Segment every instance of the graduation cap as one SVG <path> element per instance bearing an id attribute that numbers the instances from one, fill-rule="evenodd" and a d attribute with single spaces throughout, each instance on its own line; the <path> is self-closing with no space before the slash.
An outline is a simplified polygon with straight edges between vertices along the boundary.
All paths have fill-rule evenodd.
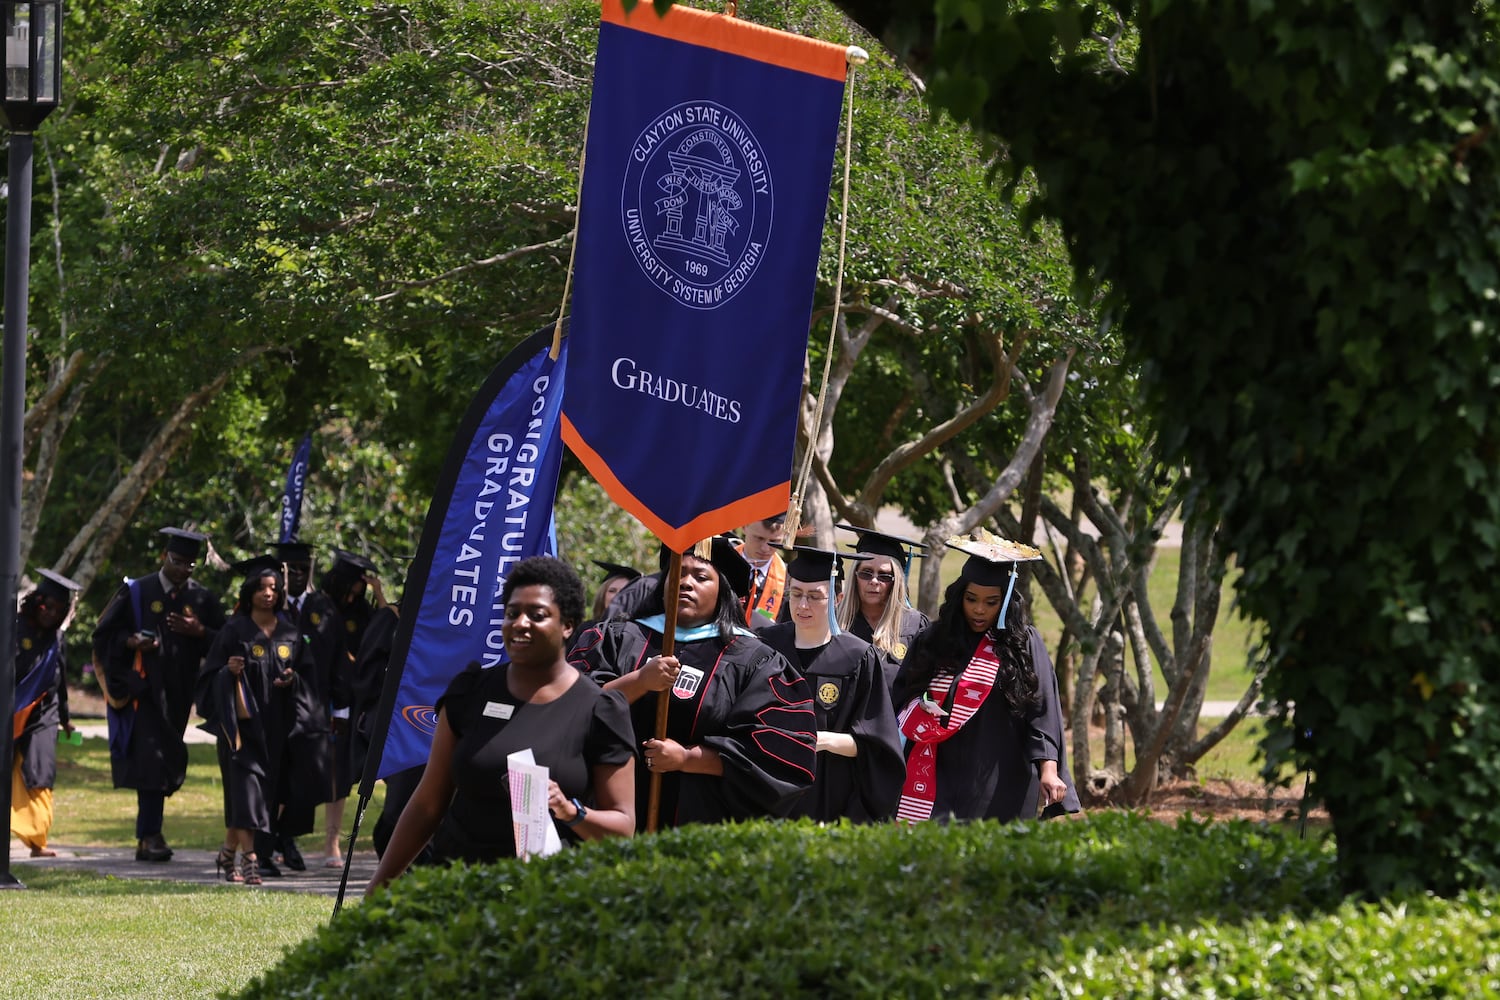
<path id="1" fill-rule="evenodd" d="M 597 566 L 604 570 L 605 574 L 600 583 L 616 577 L 622 577 L 628 581 L 632 581 L 642 576 L 642 572 L 630 566 L 599 560 L 590 560 Z"/>
<path id="2" fill-rule="evenodd" d="M 969 556 L 960 573 L 960 578 L 977 586 L 992 587 L 1007 586 L 997 625 L 1000 630 L 1005 628 L 1006 615 L 1018 574 L 1017 563 L 1040 560 L 1043 554 L 1036 547 L 995 535 L 980 527 L 970 536 L 949 537 L 944 544 Z"/>
<path id="3" fill-rule="evenodd" d="M 35 592 L 46 598 L 54 599 L 66 605 L 70 603 L 74 592 L 80 590 L 80 585 L 68 578 L 47 569 L 39 569 L 38 573 L 41 578 L 36 584 Z"/>
<path id="4" fill-rule="evenodd" d="M 277 556 L 284 562 L 293 563 L 310 563 L 312 558 L 312 546 L 307 543 L 298 541 L 277 542 L 275 547 Z"/>
<path id="5" fill-rule="evenodd" d="M 255 556 L 230 565 L 230 569 L 232 573 L 245 579 L 257 578 L 268 572 L 274 573 L 280 578 L 282 571 L 282 559 L 278 556 L 268 554 Z"/>
<path id="6" fill-rule="evenodd" d="M 885 556 L 901 562 L 905 568 L 912 557 L 920 557 L 926 546 L 921 542 L 890 534 L 847 524 L 838 524 L 838 528 L 856 533 L 858 537 L 853 545 L 853 549 L 857 552 L 868 553 L 874 556 Z"/>
<path id="7" fill-rule="evenodd" d="M 806 583 L 823 583 L 829 585 L 828 615 L 831 634 L 837 635 L 841 631 L 838 625 L 836 608 L 833 598 L 837 590 L 836 578 L 840 571 L 840 558 L 856 561 L 868 560 L 874 556 L 861 553 L 847 555 L 810 546 L 794 546 L 785 550 L 793 554 L 787 566 L 788 579 Z"/>
<path id="8" fill-rule="evenodd" d="M 203 533 L 172 527 L 160 528 L 159 533 L 168 536 L 165 546 L 167 552 L 189 557 L 196 559 L 202 551 L 203 544 L 207 541 L 207 536 Z"/>
<path id="9" fill-rule="evenodd" d="M 864 561 L 873 558 L 871 554 L 862 553 L 844 554 L 809 546 L 798 545 L 785 550 L 792 553 L 792 558 L 787 567 L 788 577 L 804 582 L 830 582 L 835 579 L 838 560 Z"/>
<path id="10" fill-rule="evenodd" d="M 749 563 L 734 546 L 736 539 L 725 535 L 719 535 L 704 541 L 711 542 L 711 554 L 707 560 L 719 572 L 721 579 L 729 585 L 735 596 L 743 600 L 749 595 L 753 578 L 752 568 Z M 659 564 L 663 573 L 667 572 L 670 564 L 671 550 L 663 544 L 659 554 Z M 697 556 L 697 550 L 704 542 L 700 542 L 685 554 Z"/>
<path id="11" fill-rule="evenodd" d="M 335 549 L 333 553 L 333 562 L 332 569 L 350 576 L 357 577 L 376 572 L 376 567 L 368 558 L 342 549 Z"/>

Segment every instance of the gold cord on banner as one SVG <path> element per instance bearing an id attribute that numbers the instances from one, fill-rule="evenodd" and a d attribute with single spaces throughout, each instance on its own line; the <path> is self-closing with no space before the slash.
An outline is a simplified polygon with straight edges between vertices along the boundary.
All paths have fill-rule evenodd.
<path id="1" fill-rule="evenodd" d="M 801 525 L 802 504 L 811 469 L 814 452 L 819 435 L 841 307 L 842 284 L 844 271 L 848 223 L 851 168 L 853 97 L 856 68 L 868 61 L 868 53 L 860 47 L 851 45 L 847 49 L 846 58 L 850 68 L 846 79 L 847 105 L 845 132 L 844 165 L 834 306 L 821 380 L 817 395 L 813 418 L 807 437 L 803 460 L 791 498 L 785 522 L 784 539 L 793 545 Z"/>
<path id="2" fill-rule="evenodd" d="M 549 360 L 556 361 L 560 353 L 563 334 L 563 320 L 568 307 L 577 249 L 581 211 L 581 200 L 589 123 L 586 115 L 583 144 L 580 154 L 579 176 L 576 195 L 577 201 L 569 260 L 565 276 L 565 284 L 554 331 L 553 339 L 549 352 Z"/>

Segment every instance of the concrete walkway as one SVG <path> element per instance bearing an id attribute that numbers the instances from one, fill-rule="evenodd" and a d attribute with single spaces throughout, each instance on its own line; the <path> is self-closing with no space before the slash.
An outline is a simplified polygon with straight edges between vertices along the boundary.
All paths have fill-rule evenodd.
<path id="1" fill-rule="evenodd" d="M 75 719 L 75 729 L 86 738 L 108 739 L 108 728 L 106 723 L 101 720 L 87 720 Z M 184 734 L 184 742 L 191 744 L 211 744 L 215 742 L 215 737 L 193 725 L 189 725 Z M 70 691 L 70 700 L 72 695 Z"/>
<path id="2" fill-rule="evenodd" d="M 31 872 L 47 870 L 91 871 L 100 876 L 177 882 L 205 885 L 219 885 L 239 891 L 289 891 L 336 896 L 343 869 L 322 868 L 323 858 L 308 856 L 308 871 L 297 873 L 282 866 L 282 878 L 266 878 L 260 887 L 224 883 L 215 866 L 215 852 L 178 848 L 169 862 L 136 862 L 134 847 L 77 847 L 59 844 L 48 845 L 58 853 L 54 858 L 31 858 L 27 847 L 19 841 L 10 840 L 10 872 L 24 884 Z M 375 870 L 377 859 L 373 852 L 356 852 L 350 871 L 345 902 L 362 896 L 365 886 Z"/>

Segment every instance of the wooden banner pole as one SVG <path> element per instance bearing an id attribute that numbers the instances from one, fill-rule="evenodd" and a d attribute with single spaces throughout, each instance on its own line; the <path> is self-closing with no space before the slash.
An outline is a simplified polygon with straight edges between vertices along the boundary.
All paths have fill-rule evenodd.
<path id="1" fill-rule="evenodd" d="M 672 551 L 668 572 L 662 584 L 663 605 L 665 612 L 665 623 L 660 656 L 673 655 L 678 614 L 678 593 L 680 586 L 682 567 L 682 553 Z M 646 832 L 655 833 L 658 827 L 662 773 L 653 770 L 650 778 Z M 666 739 L 671 692 L 670 688 L 658 693 L 655 732 L 655 738 L 660 741 Z"/>

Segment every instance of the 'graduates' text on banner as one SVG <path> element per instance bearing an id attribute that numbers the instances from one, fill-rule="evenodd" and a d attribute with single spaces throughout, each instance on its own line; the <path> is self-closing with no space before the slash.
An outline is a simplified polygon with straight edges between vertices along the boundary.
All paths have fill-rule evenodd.
<path id="1" fill-rule="evenodd" d="M 644 2 L 626 15 L 618 0 L 604 0 L 587 145 L 570 340 L 570 393 L 564 408 L 563 438 L 613 498 L 677 552 L 706 536 L 786 510 L 810 314 L 846 69 L 845 48 L 678 5 L 661 18 Z"/>
<path id="2" fill-rule="evenodd" d="M 376 780 L 426 761 L 436 726 L 435 703 L 452 679 L 472 660 L 490 667 L 506 661 L 501 630 L 505 613 L 498 596 L 508 570 L 523 558 L 555 552 L 552 516 L 562 452 L 559 427 L 567 353 L 566 339 L 556 362 L 549 358 L 551 326 L 532 335 L 501 362 L 476 396 L 451 447 L 407 581 L 372 744 L 378 769 L 366 768 L 360 795 L 368 794 Z"/>

